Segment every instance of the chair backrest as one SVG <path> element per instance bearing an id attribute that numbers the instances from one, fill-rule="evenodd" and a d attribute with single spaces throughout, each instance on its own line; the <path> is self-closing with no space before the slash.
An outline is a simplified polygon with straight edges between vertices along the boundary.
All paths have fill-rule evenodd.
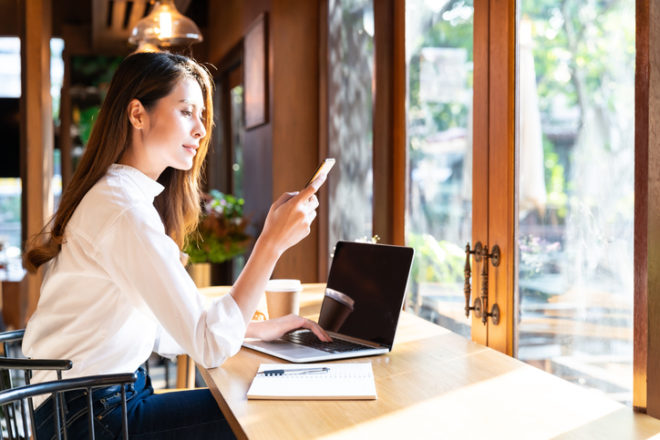
<path id="1" fill-rule="evenodd" d="M 125 385 L 136 381 L 136 377 L 133 373 L 93 376 L 62 380 L 62 371 L 72 369 L 72 362 L 68 360 L 44 359 L 25 359 L 20 349 L 14 351 L 12 345 L 20 344 L 24 335 L 24 329 L 0 333 L 0 342 L 4 351 L 0 355 L 0 419 L 6 421 L 2 438 L 16 439 L 29 437 L 30 429 L 36 435 L 34 423 L 34 408 L 32 397 L 40 395 L 49 394 L 53 396 L 55 432 L 59 438 L 67 438 L 65 409 L 63 392 L 83 389 L 88 391 L 88 417 L 90 425 L 89 437 L 94 440 L 92 395 L 91 390 L 96 388 L 121 385 L 124 438 L 128 438 Z M 33 370 L 47 370 L 56 371 L 57 381 L 32 384 L 30 382 Z"/>
<path id="2" fill-rule="evenodd" d="M 13 350 L 13 348 L 21 343 L 24 336 L 25 331 L 23 328 L 18 330 L 6 331 L 0 333 L 0 342 L 2 345 L 2 352 L 0 355 L 0 357 L 20 357 L 20 350 Z"/>
<path id="3" fill-rule="evenodd" d="M 126 396 L 126 385 L 133 383 L 137 380 L 137 375 L 133 373 L 102 375 L 60 380 L 26 385 L 21 387 L 0 391 L 0 414 L 3 418 L 8 412 L 16 410 L 17 406 L 23 416 L 22 425 L 24 436 L 28 439 L 29 425 L 33 433 L 37 433 L 34 424 L 33 409 L 28 413 L 26 409 L 26 400 L 31 408 L 32 397 L 49 394 L 53 396 L 55 430 L 58 439 L 67 438 L 65 416 L 62 407 L 62 394 L 67 391 L 86 390 L 87 400 L 89 432 L 89 438 L 94 440 L 94 420 L 92 394 L 93 389 L 118 385 L 121 387 L 122 421 L 123 438 L 128 440 L 128 430 Z M 13 431 L 14 427 L 7 423 L 8 439 L 21 438 L 21 434 L 17 429 Z"/>
<path id="4" fill-rule="evenodd" d="M 56 370 L 58 380 L 62 379 L 61 371 L 71 369 L 72 363 L 68 360 L 47 360 L 25 359 L 20 348 L 25 331 L 24 329 L 0 332 L 0 344 L 2 344 L 2 352 L 0 356 L 0 391 L 9 390 L 24 385 L 29 385 L 33 370 Z M 31 399 L 29 405 L 29 415 L 24 411 L 19 411 L 18 405 L 8 406 L 0 415 L 5 422 L 5 433 L 10 439 L 19 435 L 19 427 L 27 420 L 33 416 L 33 407 Z"/>
<path id="5" fill-rule="evenodd" d="M 62 370 L 69 370 L 72 366 L 72 362 L 68 360 L 51 360 L 15 358 L 0 358 L 0 390 L 4 391 L 16 389 L 22 385 L 30 385 L 32 371 L 37 370 L 55 370 L 56 372 L 58 381 L 62 379 Z M 34 408 L 31 398 L 28 402 L 29 416 L 25 411 L 25 407 L 18 411 L 17 405 L 13 405 L 2 412 L 1 417 L 6 420 L 7 429 L 10 435 L 9 438 L 13 438 L 11 434 L 14 433 L 18 434 L 18 427 L 25 424 L 23 423 L 28 419 L 32 420 L 34 416 Z M 19 383 L 18 377 L 11 373 L 22 373 L 23 384 Z M 62 395 L 57 397 L 62 403 Z"/>

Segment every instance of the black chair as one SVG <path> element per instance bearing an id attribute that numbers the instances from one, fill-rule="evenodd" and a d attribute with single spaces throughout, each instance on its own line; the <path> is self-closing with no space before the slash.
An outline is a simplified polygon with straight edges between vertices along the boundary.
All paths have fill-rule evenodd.
<path id="1" fill-rule="evenodd" d="M 62 371 L 69 370 L 73 363 L 69 360 L 41 359 L 25 359 L 20 349 L 15 349 L 12 345 L 19 345 L 24 335 L 24 329 L 0 333 L 0 343 L 2 343 L 3 353 L 0 357 L 0 402 L 0 419 L 5 422 L 6 436 L 11 440 L 21 438 L 19 426 L 23 428 L 24 439 L 28 437 L 28 424 L 35 434 L 33 396 L 46 394 L 53 394 L 55 432 L 59 438 L 67 439 L 66 425 L 64 396 L 64 391 L 86 390 L 88 397 L 87 405 L 90 428 L 89 438 L 94 439 L 92 396 L 91 389 L 121 385 L 123 415 L 122 422 L 124 438 L 128 439 L 128 429 L 126 409 L 126 394 L 125 385 L 135 382 L 137 376 L 131 373 L 91 376 L 62 380 Z M 57 381 L 32 384 L 30 382 L 34 370 L 56 370 Z M 12 392 L 21 390 L 18 394 Z"/>
<path id="2" fill-rule="evenodd" d="M 0 333 L 0 342 L 2 345 L 3 351 L 1 357 L 18 357 L 16 356 L 12 356 L 14 350 L 14 346 L 17 346 L 22 340 L 24 336 L 25 330 L 20 328 L 19 330 L 7 331 Z M 17 351 L 20 352 L 20 350 Z"/>
<path id="3" fill-rule="evenodd" d="M 26 385 L 21 387 L 0 391 L 0 414 L 4 415 L 18 404 L 21 414 L 26 415 L 26 399 L 29 403 L 30 412 L 29 416 L 32 432 L 36 433 L 34 422 L 32 404 L 32 397 L 48 394 L 61 397 L 63 392 L 78 390 L 86 390 L 87 400 L 89 432 L 89 438 L 94 440 L 94 422 L 92 392 L 94 388 L 108 387 L 117 385 L 121 386 L 122 422 L 123 438 L 128 439 L 127 407 L 126 402 L 126 385 L 134 383 L 138 377 L 135 373 L 102 375 L 60 380 Z M 53 398 L 54 406 L 54 413 L 55 431 L 59 440 L 67 438 L 66 429 L 62 429 L 66 424 L 61 403 L 61 398 Z M 9 422 L 7 424 L 9 439 L 20 438 L 18 431 L 12 432 Z M 28 438 L 28 417 L 23 416 L 23 432 Z"/>
<path id="4" fill-rule="evenodd" d="M 18 381 L 15 373 L 22 372 L 25 386 L 29 386 L 32 373 L 35 370 L 56 370 L 58 382 L 62 380 L 62 371 L 72 368 L 72 362 L 68 360 L 52 360 L 9 358 L 0 358 L 0 390 L 4 392 L 20 388 L 16 386 Z M 5 420 L 7 433 L 10 440 L 20 438 L 18 426 L 22 425 L 24 429 L 23 433 L 27 433 L 27 420 L 33 420 L 34 414 L 34 408 L 31 398 L 28 403 L 29 415 L 25 410 L 25 406 L 21 403 L 4 407 L 0 413 L 0 418 Z M 63 399 L 60 394 L 56 399 L 59 403 L 58 408 L 59 412 L 58 417 L 64 417 L 63 409 Z"/>

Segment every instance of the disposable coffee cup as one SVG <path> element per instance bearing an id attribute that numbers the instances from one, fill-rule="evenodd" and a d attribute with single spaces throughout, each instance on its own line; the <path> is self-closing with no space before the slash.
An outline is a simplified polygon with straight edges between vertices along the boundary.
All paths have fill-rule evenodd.
<path id="1" fill-rule="evenodd" d="M 354 311 L 354 300 L 347 295 L 331 288 L 326 288 L 322 306 L 323 314 L 320 318 L 319 325 L 326 330 L 336 332 L 341 328 L 347 318 Z"/>
<path id="2" fill-rule="evenodd" d="M 266 289 L 266 294 L 267 308 L 269 319 L 271 319 L 291 314 L 299 314 L 300 294 L 302 287 L 300 280 L 292 279 L 272 279 L 267 282 Z"/>

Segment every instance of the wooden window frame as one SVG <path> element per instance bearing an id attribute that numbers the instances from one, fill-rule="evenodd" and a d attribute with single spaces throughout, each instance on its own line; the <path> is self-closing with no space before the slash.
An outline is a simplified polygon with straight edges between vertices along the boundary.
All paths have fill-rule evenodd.
<path id="1" fill-rule="evenodd" d="M 634 247 L 635 251 L 634 328 L 633 391 L 633 405 L 636 410 L 643 411 L 656 418 L 660 418 L 660 248 L 656 245 L 660 240 L 660 171 L 660 4 L 647 0 L 636 0 L 636 63 L 635 86 L 635 218 Z"/>

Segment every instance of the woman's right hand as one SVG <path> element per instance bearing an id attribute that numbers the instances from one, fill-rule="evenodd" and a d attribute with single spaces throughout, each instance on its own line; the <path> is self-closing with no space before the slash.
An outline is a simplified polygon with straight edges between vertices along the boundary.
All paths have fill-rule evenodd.
<path id="1" fill-rule="evenodd" d="M 261 237 L 269 242 L 280 255 L 289 248 L 299 242 L 309 234 L 311 226 L 316 216 L 316 208 L 320 205 L 315 194 L 325 180 L 326 176 L 322 175 L 301 191 L 292 193 L 286 193 L 281 196 L 272 204 L 267 217 Z"/>

